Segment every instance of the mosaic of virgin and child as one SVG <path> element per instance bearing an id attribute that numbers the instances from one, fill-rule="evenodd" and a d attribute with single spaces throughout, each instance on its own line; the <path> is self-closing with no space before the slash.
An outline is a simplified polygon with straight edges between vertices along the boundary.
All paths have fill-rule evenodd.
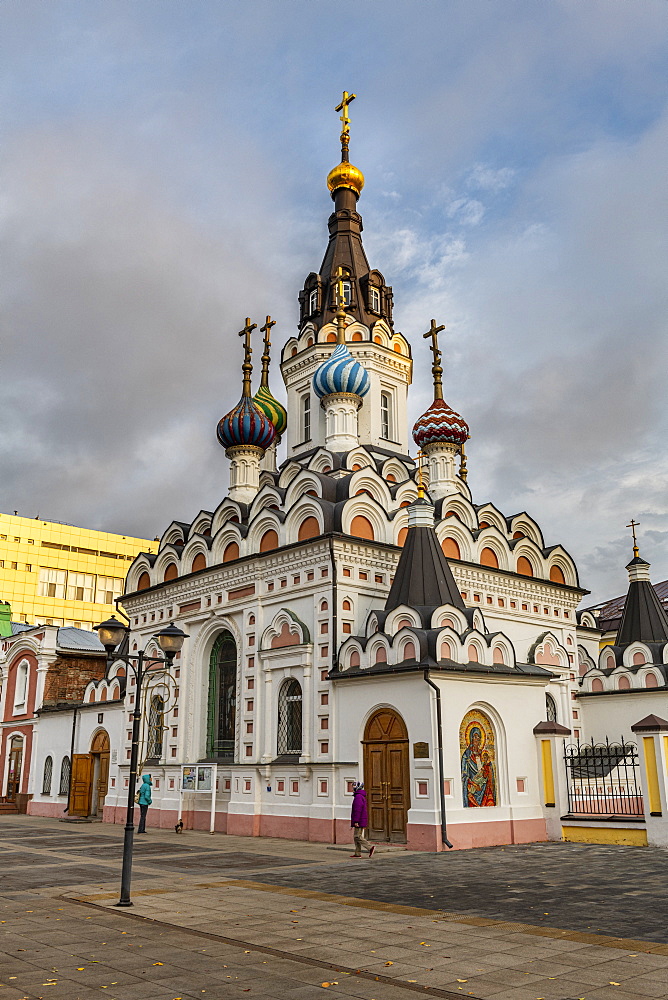
<path id="1" fill-rule="evenodd" d="M 497 786 L 494 759 L 494 745 L 485 731 L 486 727 L 482 724 L 470 724 L 466 728 L 465 737 L 462 743 L 466 745 L 461 756 L 461 770 L 464 807 L 474 807 L 496 806 L 497 802 Z"/>

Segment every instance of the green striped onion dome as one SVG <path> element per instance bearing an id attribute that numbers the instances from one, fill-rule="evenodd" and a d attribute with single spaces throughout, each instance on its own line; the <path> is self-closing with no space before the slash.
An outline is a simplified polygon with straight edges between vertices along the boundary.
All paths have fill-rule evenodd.
<path id="1" fill-rule="evenodd" d="M 284 433 L 287 425 L 287 414 L 286 410 L 281 403 L 277 401 L 270 391 L 268 387 L 261 385 L 253 397 L 253 401 L 258 408 L 264 413 L 274 426 L 276 436 L 279 437 Z"/>

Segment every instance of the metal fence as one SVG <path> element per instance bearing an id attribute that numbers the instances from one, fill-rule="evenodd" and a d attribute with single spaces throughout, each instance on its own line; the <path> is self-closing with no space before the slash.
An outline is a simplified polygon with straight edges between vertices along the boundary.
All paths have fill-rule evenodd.
<path id="1" fill-rule="evenodd" d="M 630 817 L 642 817 L 644 813 L 641 787 L 638 773 L 639 759 L 637 744 L 623 741 L 611 744 L 607 738 L 605 743 L 566 744 L 564 751 L 568 796 L 568 810 L 570 814 Z"/>

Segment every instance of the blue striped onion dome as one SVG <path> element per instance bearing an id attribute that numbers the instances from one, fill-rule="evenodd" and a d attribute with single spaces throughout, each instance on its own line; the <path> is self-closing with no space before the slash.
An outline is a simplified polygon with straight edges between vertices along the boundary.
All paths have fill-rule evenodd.
<path id="1" fill-rule="evenodd" d="M 350 393 L 363 397 L 370 389 L 370 377 L 364 366 L 354 359 L 345 344 L 338 344 L 327 361 L 322 364 L 315 373 L 313 380 L 313 387 L 316 394 L 321 398 L 338 393 Z"/>
<path id="2" fill-rule="evenodd" d="M 426 412 L 418 419 L 413 428 L 413 438 L 419 449 L 431 443 L 442 443 L 463 444 L 469 436 L 469 428 L 463 418 L 448 406 L 443 399 L 435 399 Z"/>
<path id="3" fill-rule="evenodd" d="M 235 446 L 250 445 L 265 449 L 271 445 L 275 437 L 276 432 L 273 424 L 263 411 L 256 405 L 250 397 L 243 395 L 236 407 L 223 417 L 219 422 L 217 428 L 217 438 L 221 445 L 227 449 Z"/>
<path id="4" fill-rule="evenodd" d="M 281 403 L 274 398 L 267 386 L 261 386 L 253 397 L 253 401 L 258 408 L 264 413 L 274 426 L 276 436 L 279 437 L 283 434 L 287 426 L 287 414 L 286 410 Z"/>

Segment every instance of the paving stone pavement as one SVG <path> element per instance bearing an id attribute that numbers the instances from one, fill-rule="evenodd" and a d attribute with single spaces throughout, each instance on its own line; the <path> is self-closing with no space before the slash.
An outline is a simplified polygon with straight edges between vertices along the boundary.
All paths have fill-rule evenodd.
<path id="1" fill-rule="evenodd" d="M 358 997 L 362 1000 L 410 1000 L 412 995 L 508 1000 L 641 1000 L 668 997 L 668 944 L 665 869 L 668 853 L 628 848 L 591 848 L 579 845 L 535 845 L 525 848 L 488 849 L 447 855 L 399 854 L 356 863 L 320 844 L 189 834 L 182 838 L 155 830 L 137 845 L 132 910 L 116 910 L 122 827 L 69 827 L 54 821 L 14 817 L 0 821 L 0 853 L 3 877 L 0 883 L 0 1000 L 64 997 L 68 1000 L 183 1000 L 249 996 L 271 1000 L 312 1000 L 317 997 Z M 596 923 L 610 925 L 607 936 L 577 929 L 578 907 L 558 908 L 562 894 L 567 904 L 574 885 L 582 888 L 581 907 L 595 907 Z M 557 907 L 540 921 L 531 919 L 531 908 L 548 888 Z M 171 871 L 174 856 L 214 860 L 179 876 Z M 633 935 L 620 929 L 628 906 L 637 920 Z M 24 885 L 10 891 L 6 876 Z M 83 865 L 82 850 L 97 864 Z M 575 921 L 560 917 L 575 911 Z M 92 866 L 101 876 L 89 878 Z"/>

